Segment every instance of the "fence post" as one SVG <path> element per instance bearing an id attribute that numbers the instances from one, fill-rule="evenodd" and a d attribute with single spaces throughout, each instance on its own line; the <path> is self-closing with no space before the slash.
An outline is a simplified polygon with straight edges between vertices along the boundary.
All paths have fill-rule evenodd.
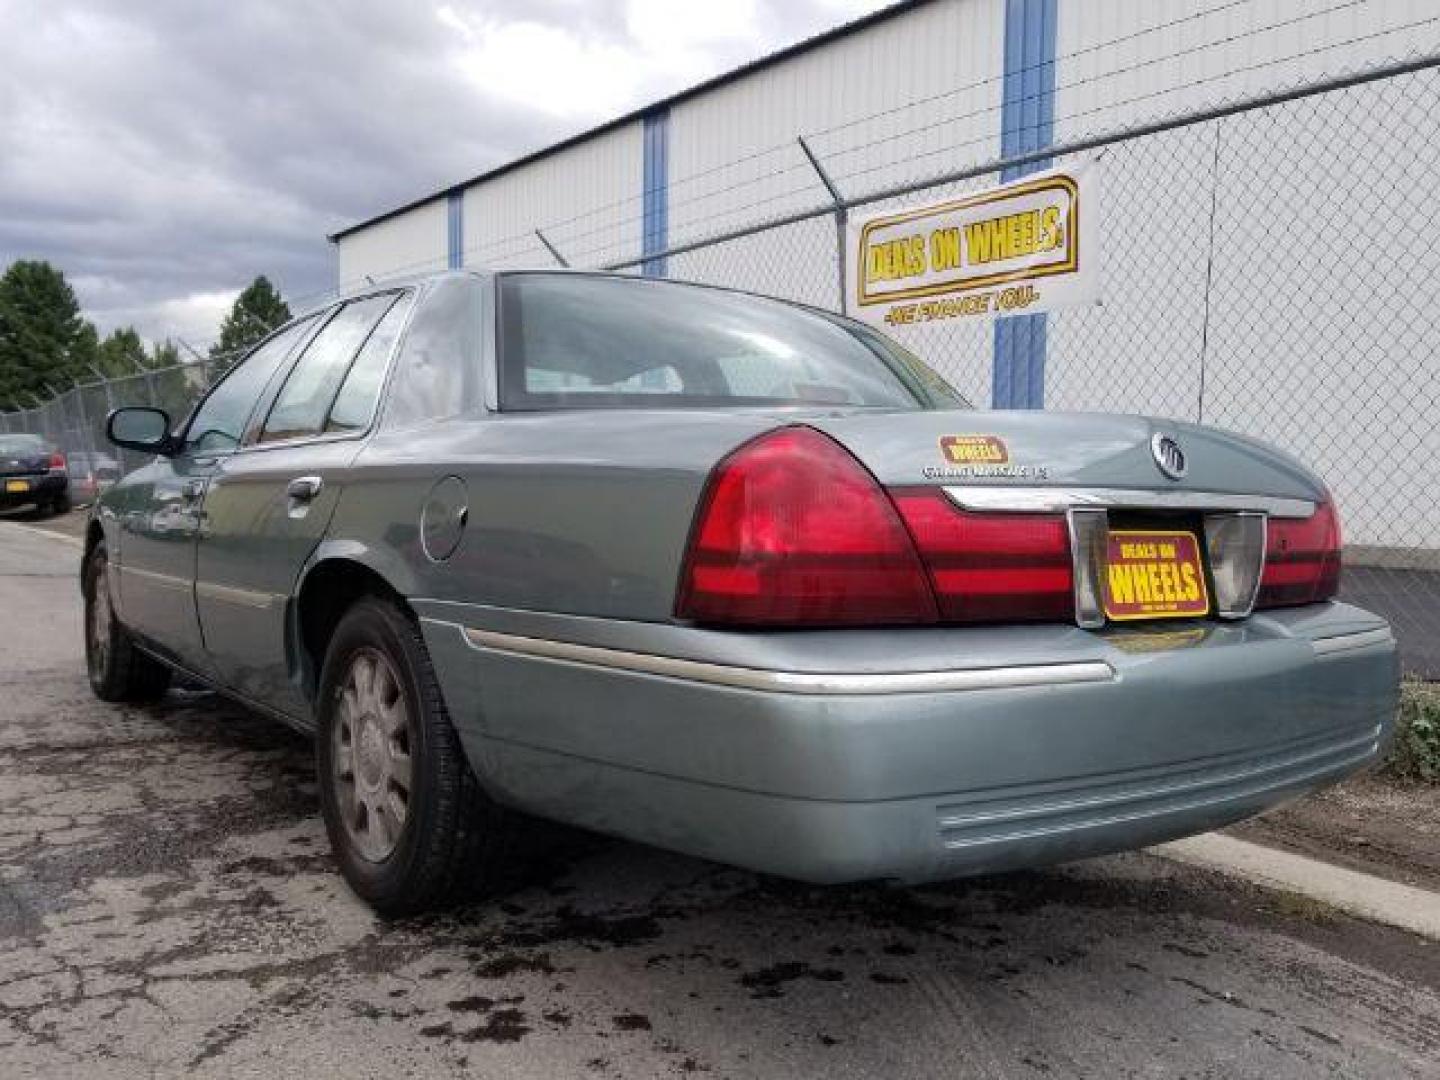
<path id="1" fill-rule="evenodd" d="M 837 296 L 839 313 L 845 314 L 846 308 L 848 236 L 847 232 L 848 210 L 838 189 L 802 135 L 798 136 L 797 142 L 828 193 L 833 204 L 836 228 L 837 259 L 839 286 Z"/>
<path id="2" fill-rule="evenodd" d="M 64 435 L 69 429 L 69 417 L 63 395 L 47 383 L 43 383 L 43 387 L 50 396 L 47 405 L 50 415 L 50 423 L 52 428 L 51 437 L 52 441 L 64 450 Z M 58 409 L 58 422 L 54 415 Z"/>
<path id="3" fill-rule="evenodd" d="M 93 468 L 93 450 L 92 433 L 84 398 L 84 393 L 80 383 L 76 379 L 73 386 L 80 426 L 80 440 L 83 449 L 90 458 Z"/>

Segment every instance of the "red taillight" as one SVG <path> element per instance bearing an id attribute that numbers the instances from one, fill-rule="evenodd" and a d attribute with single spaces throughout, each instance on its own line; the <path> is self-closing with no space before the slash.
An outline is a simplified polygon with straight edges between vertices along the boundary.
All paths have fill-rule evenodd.
<path id="1" fill-rule="evenodd" d="M 931 577 L 943 622 L 1072 621 L 1074 617 L 1073 571 L 1068 526 L 1064 514 L 978 514 L 961 511 L 940 490 L 919 488 L 891 492 Z"/>
<path id="2" fill-rule="evenodd" d="M 48 465 L 48 469 L 53 472 L 61 472 L 66 470 L 67 466 L 67 461 L 65 455 L 60 452 L 55 452 L 50 455 Z"/>
<path id="3" fill-rule="evenodd" d="M 1341 562 L 1341 541 L 1340 524 L 1332 503 L 1325 502 L 1307 519 L 1270 518 L 1267 523 L 1266 555 L 1256 607 L 1271 607 L 1305 604 L 1328 599 L 1336 595 L 1339 589 Z"/>
<path id="4" fill-rule="evenodd" d="M 936 604 L 913 544 L 885 492 L 853 456 L 828 437 L 809 427 L 790 427 L 766 434 L 740 447 L 716 467 L 702 500 L 681 580 L 677 616 L 702 622 L 753 625 L 864 625 L 933 623 L 937 617 Z"/>

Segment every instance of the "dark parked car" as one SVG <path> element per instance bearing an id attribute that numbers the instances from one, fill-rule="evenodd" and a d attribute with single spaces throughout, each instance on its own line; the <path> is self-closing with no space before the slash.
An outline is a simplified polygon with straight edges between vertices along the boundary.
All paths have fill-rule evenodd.
<path id="1" fill-rule="evenodd" d="M 28 505 L 58 513 L 66 512 L 70 506 L 68 465 L 64 452 L 41 436 L 28 434 L 0 434 L 0 510 Z"/>
<path id="2" fill-rule="evenodd" d="M 122 409 L 109 418 L 115 443 L 159 456 L 102 495 L 87 535 L 83 574 L 89 680 L 106 701 L 155 695 L 178 669 L 315 736 L 321 806 L 340 865 L 355 890 L 384 912 L 415 911 L 500 868 L 517 810 L 810 882 L 924 880 L 1079 858 L 1214 828 L 1348 775 L 1376 759 L 1391 731 L 1399 686 L 1395 642 L 1383 619 L 1337 600 L 1342 541 L 1331 493 L 1302 463 L 1253 439 L 1188 424 L 1133 416 L 975 411 L 915 356 L 867 327 L 832 314 L 728 290 L 592 273 L 446 274 L 411 285 L 375 288 L 292 322 L 256 348 L 177 426 L 155 409 Z"/>

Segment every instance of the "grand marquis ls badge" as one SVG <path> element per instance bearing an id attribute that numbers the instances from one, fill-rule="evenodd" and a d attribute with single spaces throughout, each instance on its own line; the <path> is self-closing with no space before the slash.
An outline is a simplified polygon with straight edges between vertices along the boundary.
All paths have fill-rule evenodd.
<path id="1" fill-rule="evenodd" d="M 1151 444 L 1152 456 L 1157 466 L 1164 475 L 1173 480 L 1181 480 L 1188 472 L 1188 463 L 1186 457 L 1177 440 L 1170 436 L 1156 432 L 1152 437 Z"/>

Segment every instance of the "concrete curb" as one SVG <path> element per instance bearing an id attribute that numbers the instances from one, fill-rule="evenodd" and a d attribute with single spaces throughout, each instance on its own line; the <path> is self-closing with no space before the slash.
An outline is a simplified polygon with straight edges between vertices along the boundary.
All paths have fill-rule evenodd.
<path id="1" fill-rule="evenodd" d="M 32 523 L 20 521 L 0 521 L 0 527 L 8 528 L 22 531 L 41 538 L 54 540 L 77 547 L 83 547 L 84 543 L 83 539 L 53 530 L 46 529 Z"/>
<path id="2" fill-rule="evenodd" d="M 1440 941 L 1440 894 L 1219 834 L 1211 833 L 1153 847 L 1150 852 L 1174 861 L 1235 876 L 1263 886 L 1295 892 L 1361 918 L 1410 931 L 1425 938 Z"/>

